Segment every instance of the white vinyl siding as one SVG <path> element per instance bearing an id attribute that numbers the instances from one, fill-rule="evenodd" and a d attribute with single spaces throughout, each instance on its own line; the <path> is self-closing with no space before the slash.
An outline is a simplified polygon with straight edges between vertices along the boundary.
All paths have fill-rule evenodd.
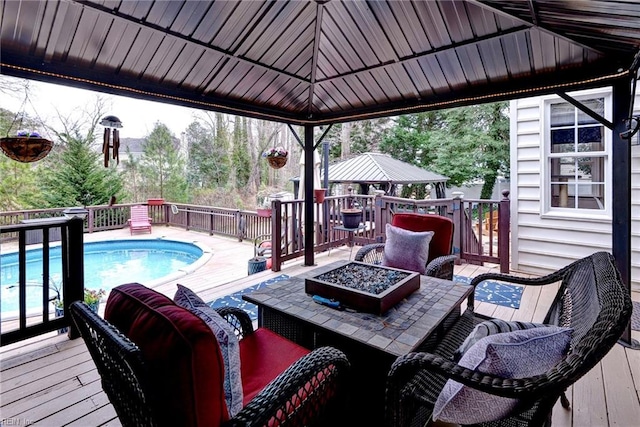
<path id="1" fill-rule="evenodd" d="M 511 125 L 510 129 L 511 145 L 511 268 L 516 271 L 535 274 L 545 274 L 563 267 L 573 261 L 598 251 L 611 251 L 611 189 L 605 190 L 603 201 L 604 209 L 576 209 L 553 207 L 549 201 L 549 179 L 546 174 L 550 167 L 547 163 L 548 148 L 545 142 L 545 132 L 549 132 L 548 119 L 545 115 L 545 108 L 552 102 L 565 102 L 557 95 L 522 99 L 510 103 Z M 640 291 L 640 145 L 633 145 L 632 150 L 632 196 L 632 264 L 631 279 L 634 290 Z M 575 99 L 608 98 L 607 105 L 611 103 L 611 90 L 603 89 L 570 93 Z M 606 163 L 610 161 L 611 131 L 605 128 L 604 132 L 607 146 L 598 154 L 605 157 Z M 606 185 L 611 186 L 610 170 L 605 178 Z M 636 97 L 636 110 L 640 110 L 640 97 Z M 610 111 L 605 110 L 605 116 L 610 119 Z"/>

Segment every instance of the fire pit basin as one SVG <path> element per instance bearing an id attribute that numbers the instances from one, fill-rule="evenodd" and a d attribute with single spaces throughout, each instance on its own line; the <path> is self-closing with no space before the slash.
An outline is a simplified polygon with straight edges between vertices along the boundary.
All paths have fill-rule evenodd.
<path id="1" fill-rule="evenodd" d="M 358 262 L 351 262 L 345 265 L 306 279 L 305 284 L 306 293 L 336 300 L 347 306 L 360 311 L 372 313 L 380 315 L 387 311 L 408 295 L 420 288 L 420 279 L 419 274 L 414 272 Z"/>

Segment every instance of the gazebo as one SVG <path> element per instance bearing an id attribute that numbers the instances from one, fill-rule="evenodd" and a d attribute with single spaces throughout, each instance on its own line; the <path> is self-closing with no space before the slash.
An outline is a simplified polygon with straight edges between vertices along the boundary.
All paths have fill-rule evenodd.
<path id="1" fill-rule="evenodd" d="M 328 165 L 328 183 L 350 183 L 359 185 L 361 194 L 366 194 L 369 190 L 369 186 L 373 186 L 377 189 L 382 190 L 388 195 L 395 196 L 398 185 L 419 184 L 431 184 L 435 189 L 437 198 L 445 198 L 445 185 L 449 178 L 414 165 L 394 158 L 389 155 L 378 153 L 365 153 L 334 163 Z"/>
<path id="2" fill-rule="evenodd" d="M 314 126 L 556 93 L 612 131 L 614 192 L 612 202 L 613 252 L 624 281 L 629 282 L 631 263 L 630 146 L 625 134 L 633 122 L 632 96 L 640 64 L 640 3 L 623 0 L 581 2 L 562 0 L 472 0 L 354 1 L 350 0 L 280 1 L 191 1 L 5 0 L 1 1 L 0 71 L 4 74 L 150 100 L 304 126 L 304 146 L 307 165 L 313 164 Z M 566 92 L 610 85 L 613 89 L 611 120 L 601 117 Z M 313 237 L 310 222 L 305 237 L 305 264 L 313 265 Z M 313 216 L 312 187 L 305 190 L 305 214 Z M 307 167 L 304 179 L 312 181 L 312 169 Z"/>
<path id="3" fill-rule="evenodd" d="M 436 198 L 445 198 L 445 185 L 449 178 L 403 161 L 394 158 L 389 155 L 380 153 L 363 153 L 347 159 L 335 161 L 321 171 L 321 181 L 329 184 L 357 184 L 360 188 L 359 194 L 367 194 L 370 186 L 383 191 L 388 195 L 394 196 L 398 185 L 417 184 L 431 184 L 436 192 Z M 294 183 L 294 192 L 299 198 L 299 176 L 291 179 Z M 325 170 L 328 170 L 328 180 L 324 180 Z"/>

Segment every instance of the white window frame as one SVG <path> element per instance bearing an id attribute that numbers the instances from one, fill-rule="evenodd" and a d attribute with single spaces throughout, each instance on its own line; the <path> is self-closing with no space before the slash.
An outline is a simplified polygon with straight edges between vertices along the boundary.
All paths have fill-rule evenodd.
<path id="1" fill-rule="evenodd" d="M 574 220 L 577 218 L 584 219 L 608 221 L 612 219 L 611 199 L 612 195 L 612 170 L 611 165 L 612 131 L 604 125 L 604 151 L 591 152 L 604 158 L 604 209 L 564 208 L 551 206 L 551 169 L 550 158 L 560 156 L 551 154 L 550 106 L 554 104 L 568 102 L 557 96 L 542 97 L 540 108 L 543 113 L 541 124 L 541 180 L 541 217 L 545 218 L 566 219 Z M 610 88 L 604 90 L 600 89 L 577 92 L 569 95 L 578 101 L 583 101 L 595 98 L 604 98 L 604 117 L 611 122 L 612 110 L 612 93 Z"/>

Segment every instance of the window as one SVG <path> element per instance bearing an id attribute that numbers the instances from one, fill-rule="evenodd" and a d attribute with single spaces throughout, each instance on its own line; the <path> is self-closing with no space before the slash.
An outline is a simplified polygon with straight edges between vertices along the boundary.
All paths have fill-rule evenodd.
<path id="1" fill-rule="evenodd" d="M 547 136 L 548 146 L 546 163 L 547 203 L 547 211 L 580 210 L 591 213 L 604 212 L 607 208 L 608 144 L 608 136 L 603 125 L 568 102 L 553 100 L 547 104 L 548 131 Z M 582 104 L 602 116 L 607 117 L 609 98 L 602 96 L 579 99 Z"/>

